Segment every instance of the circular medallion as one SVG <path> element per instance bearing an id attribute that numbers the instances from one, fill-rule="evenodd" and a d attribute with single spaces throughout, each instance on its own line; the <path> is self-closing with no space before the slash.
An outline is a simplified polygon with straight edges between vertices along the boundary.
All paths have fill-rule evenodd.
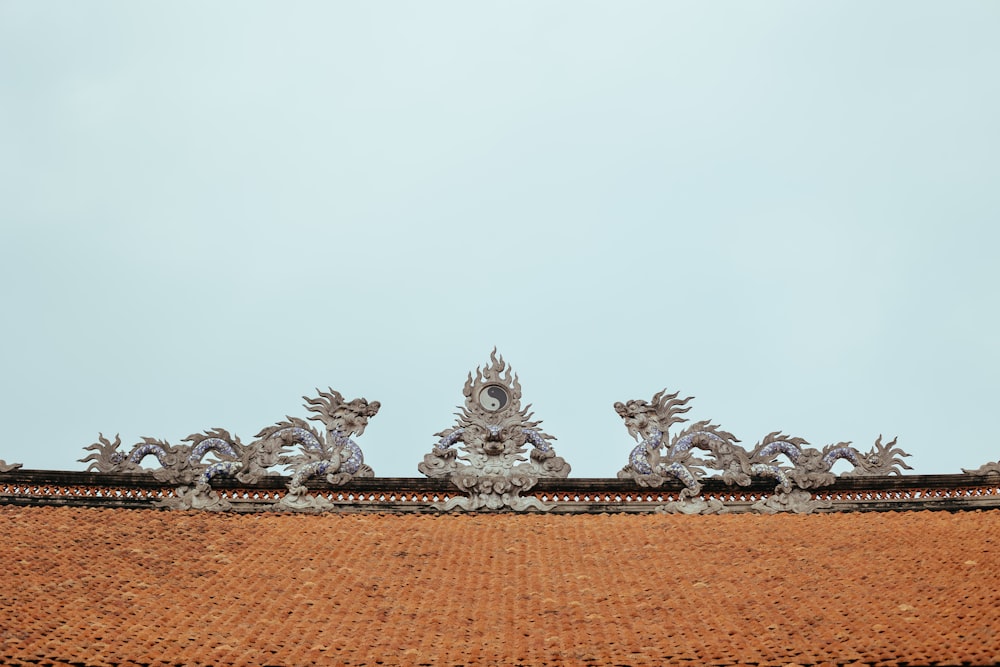
<path id="1" fill-rule="evenodd" d="M 478 397 L 481 406 L 488 411 L 495 412 L 504 408 L 509 403 L 509 396 L 507 390 L 503 387 L 499 385 L 489 385 L 481 390 Z"/>

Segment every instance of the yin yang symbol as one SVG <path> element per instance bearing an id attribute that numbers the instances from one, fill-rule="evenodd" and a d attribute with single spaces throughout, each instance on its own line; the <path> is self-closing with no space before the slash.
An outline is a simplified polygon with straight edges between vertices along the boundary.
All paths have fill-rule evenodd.
<path id="1" fill-rule="evenodd" d="M 479 395 L 479 403 L 488 411 L 495 412 L 500 410 L 508 404 L 509 397 L 505 389 L 497 385 L 490 385 L 482 390 Z"/>

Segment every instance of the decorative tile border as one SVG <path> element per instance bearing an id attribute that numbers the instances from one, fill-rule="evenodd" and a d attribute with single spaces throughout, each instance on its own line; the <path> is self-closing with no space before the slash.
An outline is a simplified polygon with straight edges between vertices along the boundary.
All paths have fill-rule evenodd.
<path id="1" fill-rule="evenodd" d="M 600 513 L 604 512 L 709 514 L 714 513 L 801 513 L 851 511 L 960 510 L 1000 508 L 1000 475 L 961 475 L 871 477 L 841 479 L 823 488 L 782 493 L 766 482 L 747 487 L 728 487 L 719 480 L 705 480 L 700 494 L 690 497 L 680 484 L 652 489 L 627 480 L 573 479 L 547 480 L 523 495 L 554 513 Z M 234 479 L 211 491 L 211 504 L 199 507 L 182 506 L 185 489 L 162 483 L 149 473 L 126 475 L 96 475 L 91 473 L 21 470 L 6 473 L 0 479 L 0 504 L 55 505 L 159 509 L 194 509 L 242 512 L 337 512 L 432 513 L 445 511 L 449 502 L 464 496 L 444 479 L 388 478 L 357 480 L 345 485 L 324 485 L 295 495 L 296 504 L 290 504 L 286 478 L 273 476 L 254 484 L 241 484 Z M 513 511 L 510 507 L 498 510 L 482 508 L 481 513 Z"/>

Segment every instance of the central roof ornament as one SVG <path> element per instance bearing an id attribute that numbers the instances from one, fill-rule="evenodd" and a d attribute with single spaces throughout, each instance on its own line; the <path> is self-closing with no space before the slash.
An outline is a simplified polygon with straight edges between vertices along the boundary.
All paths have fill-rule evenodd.
<path id="1" fill-rule="evenodd" d="M 536 497 L 520 497 L 521 493 L 530 490 L 540 477 L 563 478 L 569 475 L 570 465 L 555 453 L 549 441 L 556 439 L 539 430 L 540 421 L 531 420 L 530 405 L 520 408 L 521 387 L 517 377 L 494 348 L 489 366 L 476 369 L 475 378 L 470 372 L 464 388 L 465 404 L 454 427 L 435 434 L 440 439 L 417 467 L 420 472 L 431 478 L 448 478 L 468 496 L 455 497 L 439 505 L 439 509 L 446 510 L 457 508 L 470 511 L 510 509 L 520 511 L 535 509 L 545 511 L 554 506 L 542 504 Z M 532 451 L 525 456 L 529 445 Z"/>

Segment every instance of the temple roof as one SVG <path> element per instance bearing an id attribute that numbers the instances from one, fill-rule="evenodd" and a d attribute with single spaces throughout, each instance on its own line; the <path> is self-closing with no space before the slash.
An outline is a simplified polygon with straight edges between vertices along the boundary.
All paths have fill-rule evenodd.
<path id="1" fill-rule="evenodd" d="M 852 664 L 1000 663 L 1000 511 L 679 516 L 656 514 L 360 514 L 226 513 L 0 505 L 0 554 L 6 570 L 0 601 L 0 663 L 16 664 L 150 665 L 155 664 L 423 664 L 446 665 L 499 664 Z"/>

